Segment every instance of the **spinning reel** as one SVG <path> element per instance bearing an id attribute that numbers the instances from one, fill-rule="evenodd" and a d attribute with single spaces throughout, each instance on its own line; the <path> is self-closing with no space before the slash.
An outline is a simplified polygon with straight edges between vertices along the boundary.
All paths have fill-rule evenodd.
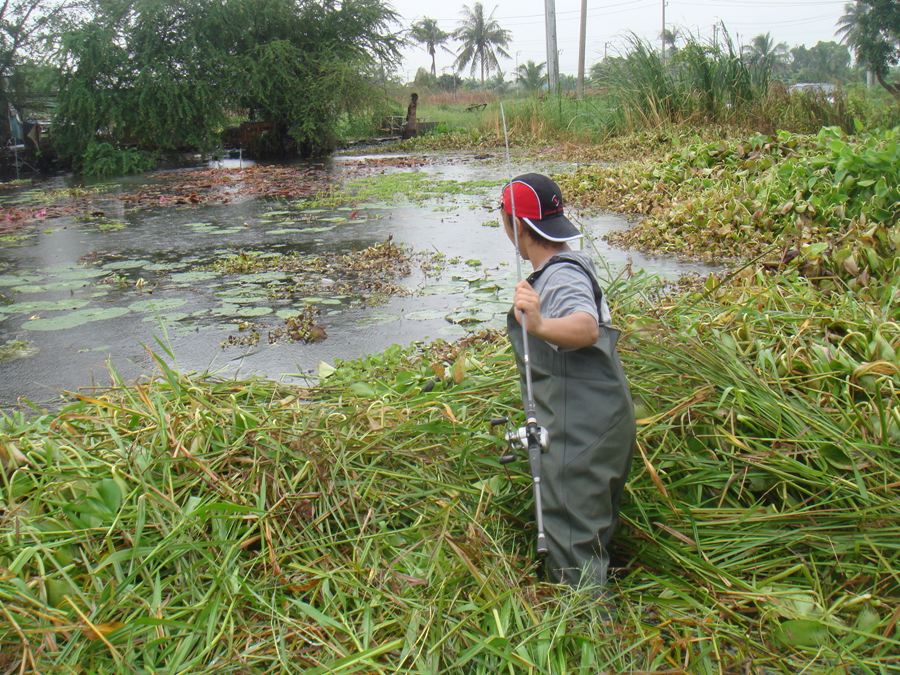
<path id="1" fill-rule="evenodd" d="M 510 426 L 508 417 L 499 417 L 490 419 L 491 429 L 505 424 L 505 429 L 503 437 L 507 444 L 508 448 L 507 452 L 499 457 L 500 464 L 508 464 L 516 459 L 516 450 L 528 451 L 530 443 L 530 430 L 532 426 L 540 451 L 544 454 L 549 448 L 549 434 L 546 428 L 540 426 L 535 423 L 514 429 Z"/>

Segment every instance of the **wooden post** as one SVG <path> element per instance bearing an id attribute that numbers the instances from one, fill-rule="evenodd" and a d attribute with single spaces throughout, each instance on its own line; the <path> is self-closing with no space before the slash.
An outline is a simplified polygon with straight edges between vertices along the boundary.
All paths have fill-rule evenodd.
<path id="1" fill-rule="evenodd" d="M 412 93 L 410 97 L 410 102 L 408 108 L 405 127 L 402 135 L 403 139 L 407 139 L 417 135 L 417 123 L 416 119 L 417 111 L 417 103 L 418 97 L 417 93 Z"/>

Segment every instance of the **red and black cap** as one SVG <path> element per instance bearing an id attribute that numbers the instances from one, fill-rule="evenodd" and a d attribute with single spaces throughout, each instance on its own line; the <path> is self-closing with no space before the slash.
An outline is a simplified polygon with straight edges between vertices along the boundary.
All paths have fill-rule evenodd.
<path id="1" fill-rule="evenodd" d="M 516 177 L 503 188 L 501 205 L 505 213 L 513 215 L 513 200 L 515 204 L 515 216 L 521 219 L 540 236 L 553 242 L 563 242 L 572 240 L 583 236 L 578 230 L 565 216 L 563 212 L 564 206 L 561 191 L 558 185 L 548 177 L 538 173 L 528 173 Z"/>

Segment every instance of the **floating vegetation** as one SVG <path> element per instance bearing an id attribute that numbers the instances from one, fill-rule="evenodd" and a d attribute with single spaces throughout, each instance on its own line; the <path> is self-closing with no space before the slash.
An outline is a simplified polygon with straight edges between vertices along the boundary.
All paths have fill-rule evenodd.
<path id="1" fill-rule="evenodd" d="M 0 305 L 0 314 L 32 313 L 37 312 L 54 311 L 73 310 L 80 309 L 91 303 L 87 299 L 66 298 L 58 300 L 37 300 Z"/>
<path id="2" fill-rule="evenodd" d="M 116 271 L 137 269 L 138 268 L 144 268 L 152 263 L 151 261 L 144 259 L 133 259 L 131 260 L 115 260 L 102 265 L 103 269 Z"/>
<path id="3" fill-rule="evenodd" d="M 453 197 L 464 196 L 469 197 L 499 188 L 503 182 L 496 180 L 481 180 L 459 181 L 448 179 L 440 179 L 420 171 L 396 171 L 349 179 L 339 188 L 332 187 L 305 201 L 304 205 L 309 208 L 334 208 L 339 206 L 365 203 L 375 206 L 395 203 L 397 197 L 402 197 L 412 203 L 419 204 L 432 200 Z M 320 219 L 329 222 L 329 217 Z"/>
<path id="4" fill-rule="evenodd" d="M 775 137 L 757 135 L 741 140 L 693 143 L 676 150 L 664 162 L 639 162 L 610 167 L 581 167 L 570 175 L 558 177 L 565 194 L 577 203 L 646 215 L 635 228 L 610 235 L 611 243 L 654 252 L 673 253 L 710 260 L 726 258 L 751 258 L 773 249 L 772 259 L 815 261 L 826 250 L 842 251 L 831 268 L 856 267 L 873 253 L 877 259 L 896 254 L 898 234 L 888 234 L 883 228 L 900 218 L 900 132 L 896 130 L 848 137 L 838 130 L 829 128 L 812 137 L 781 132 Z M 868 223 L 883 223 L 882 233 L 870 234 Z M 865 243 L 870 237 L 880 242 Z"/>
<path id="5" fill-rule="evenodd" d="M 26 321 L 21 327 L 27 330 L 34 331 L 53 331 L 69 329 L 89 323 L 117 318 L 127 314 L 131 311 L 126 307 L 106 307 L 100 308 L 96 307 L 74 310 L 52 318 L 37 318 Z"/>
<path id="6" fill-rule="evenodd" d="M 31 238 L 32 234 L 0 234 L 0 244 L 3 244 L 7 246 L 16 246 L 20 245 Z"/>
<path id="7" fill-rule="evenodd" d="M 269 331 L 268 340 L 270 344 L 286 339 L 295 342 L 309 343 L 324 340 L 327 336 L 325 329 L 319 323 L 319 309 L 314 306 L 308 306 L 299 311 L 297 315 L 286 318 L 283 325 Z"/>
<path id="8" fill-rule="evenodd" d="M 180 308 L 186 304 L 187 300 L 183 298 L 169 298 L 165 299 L 159 298 L 153 298 L 134 302 L 129 305 L 128 310 L 136 312 L 165 313 L 171 310 Z"/>
<path id="9" fill-rule="evenodd" d="M 9 340 L 4 343 L 0 344 L 0 363 L 27 358 L 37 354 L 39 350 L 34 344 L 21 340 Z M 0 450 L 0 463 L 3 459 L 2 450 Z"/>
<path id="10" fill-rule="evenodd" d="M 109 232 L 120 231 L 128 227 L 128 223 L 122 221 L 110 219 L 103 215 L 98 216 L 77 217 L 76 220 L 92 225 L 100 232 Z"/>
<path id="11" fill-rule="evenodd" d="M 378 303 L 393 295 L 407 294 L 410 290 L 394 281 L 411 273 L 411 256 L 403 249 L 389 240 L 349 254 L 324 256 L 297 253 L 265 255 L 252 251 L 245 251 L 216 260 L 211 266 L 212 273 L 254 275 L 259 281 L 262 273 L 281 273 L 290 277 L 289 283 L 270 290 L 275 298 L 289 299 L 314 297 L 324 305 L 329 299 L 316 297 L 316 293 L 326 287 L 335 305 L 342 302 L 334 296 L 354 298 L 368 304 Z"/>
<path id="12" fill-rule="evenodd" d="M 815 285 L 796 273 L 773 278 L 759 268 L 670 296 L 640 277 L 609 284 L 624 332 L 622 356 L 639 412 L 636 462 L 628 485 L 613 560 L 614 621 L 589 596 L 538 581 L 532 548 L 530 477 L 520 461 L 507 476 L 497 461 L 501 443 L 487 433 L 488 419 L 520 410 L 518 380 L 506 339 L 496 333 L 475 335 L 460 344 L 400 349 L 320 369 L 326 379 L 311 391 L 259 380 L 223 382 L 178 374 L 159 361 L 163 376 L 151 382 L 82 397 L 55 414 L 0 421 L 0 448 L 18 467 L 5 473 L 17 502 L 2 515 L 0 601 L 15 623 L 0 621 L 0 652 L 33 659 L 38 670 L 63 661 L 90 670 L 294 669 L 339 672 L 351 661 L 364 670 L 619 672 L 680 668 L 687 672 L 774 671 L 890 671 L 898 642 L 896 573 L 891 563 L 900 533 L 897 502 L 900 374 L 885 357 L 900 339 L 887 311 L 849 294 L 829 306 Z M 278 640 L 291 630 L 310 639 Z"/>

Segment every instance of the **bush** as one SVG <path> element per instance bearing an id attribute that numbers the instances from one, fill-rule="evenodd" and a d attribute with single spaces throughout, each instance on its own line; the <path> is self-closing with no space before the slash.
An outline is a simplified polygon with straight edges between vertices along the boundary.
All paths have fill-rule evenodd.
<path id="1" fill-rule="evenodd" d="M 105 142 L 91 142 L 77 164 L 77 171 L 87 177 L 103 177 L 118 176 L 139 173 L 153 169 L 156 165 L 156 156 L 150 153 L 132 148 L 119 148 Z"/>

